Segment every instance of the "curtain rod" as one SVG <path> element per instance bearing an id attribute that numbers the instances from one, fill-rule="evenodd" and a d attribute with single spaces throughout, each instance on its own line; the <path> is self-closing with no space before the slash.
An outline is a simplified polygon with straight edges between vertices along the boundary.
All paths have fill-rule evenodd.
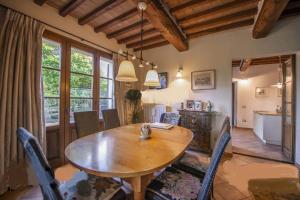
<path id="1" fill-rule="evenodd" d="M 120 54 L 120 53 L 108 48 L 85 39 L 72 33 L 71 33 L 60 28 L 58 28 L 41 20 L 37 19 L 22 12 L 1 4 L 1 6 L 5 7 L 6 8 L 14 11 L 28 17 L 32 18 L 41 23 L 55 29 L 67 34 L 71 35 L 73 37 L 80 39 L 82 41 L 87 42 L 98 47 L 115 54 L 122 55 L 123 57 L 127 57 L 127 55 Z M 140 60 L 145 61 L 145 60 L 140 58 L 136 56 L 135 57 Z M 129 56 L 133 56 L 133 55 L 128 53 Z"/>

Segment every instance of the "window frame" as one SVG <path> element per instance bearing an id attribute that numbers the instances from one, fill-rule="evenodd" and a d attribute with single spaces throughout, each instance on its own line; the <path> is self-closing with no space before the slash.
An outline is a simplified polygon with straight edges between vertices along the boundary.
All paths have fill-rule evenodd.
<path id="1" fill-rule="evenodd" d="M 95 99 L 97 95 L 96 90 L 95 92 L 96 87 L 95 82 L 97 81 L 96 74 L 98 73 L 96 69 L 96 65 L 95 63 L 97 60 L 98 55 L 96 51 L 93 49 L 89 47 L 83 46 L 73 42 L 71 42 L 70 45 L 70 50 L 69 61 L 70 63 L 68 67 L 69 67 L 69 76 L 66 78 L 68 78 L 69 90 L 67 91 L 69 98 L 69 110 L 68 115 L 69 113 L 68 119 L 70 120 L 69 123 L 74 123 L 74 121 L 71 121 L 71 100 L 74 99 L 87 99 L 92 100 L 92 109 L 90 110 L 95 110 L 99 112 L 95 106 Z M 72 50 L 73 48 L 91 54 L 93 58 L 93 63 L 92 74 L 87 74 L 79 72 L 75 72 L 71 70 L 71 63 L 72 59 L 71 58 L 72 54 Z M 71 97 L 71 75 L 73 74 L 87 76 L 92 77 L 92 97 Z"/>
<path id="2" fill-rule="evenodd" d="M 46 122 L 46 117 L 45 120 L 45 125 L 48 126 L 55 126 L 59 125 L 61 116 L 60 111 L 60 107 L 61 107 L 60 103 L 61 93 L 61 82 L 62 76 L 61 78 L 62 70 L 62 62 L 61 64 L 62 58 L 62 46 L 61 42 L 46 38 L 43 38 L 42 45 L 43 45 L 45 40 L 51 42 L 56 43 L 59 45 L 60 55 L 59 60 L 59 68 L 49 67 L 47 67 L 43 66 L 43 58 L 42 60 L 42 64 L 41 69 L 42 69 L 41 73 L 43 76 L 43 73 L 44 69 L 54 71 L 59 73 L 59 77 L 58 96 L 47 96 L 43 94 L 43 98 L 46 99 L 54 99 L 58 100 L 59 104 L 58 109 L 58 120 L 57 122 L 49 123 Z M 43 89 L 44 91 L 44 88 Z M 44 107 L 45 109 L 45 106 Z"/>
<path id="3" fill-rule="evenodd" d="M 113 60 L 107 59 L 108 58 L 103 58 L 106 62 L 110 62 L 111 63 L 112 71 L 112 78 L 109 78 L 109 75 L 106 77 L 101 75 L 101 69 L 100 71 L 101 65 L 101 58 L 100 56 L 99 65 L 99 87 L 100 89 L 101 79 L 102 79 L 110 81 L 112 81 L 112 97 L 101 97 L 100 90 L 99 91 L 99 102 L 98 106 L 99 108 L 99 112 L 101 112 L 100 106 L 101 100 L 102 99 L 107 99 L 112 101 L 112 109 L 116 107 L 115 102 L 115 87 L 114 66 Z M 102 115 L 99 113 L 100 118 L 102 118 Z M 108 73 L 109 74 L 109 70 Z"/>
<path id="4" fill-rule="evenodd" d="M 61 44 L 61 57 L 60 72 L 61 70 L 60 79 L 60 86 L 59 117 L 59 124 L 52 125 L 52 124 L 46 126 L 47 130 L 48 129 L 58 128 L 64 124 L 65 130 L 70 128 L 66 124 L 70 126 L 74 126 L 74 123 L 69 121 L 71 112 L 71 94 L 70 96 L 71 89 L 70 85 L 71 73 L 83 75 L 88 75 L 84 73 L 76 72 L 71 72 L 71 49 L 75 48 L 79 50 L 84 51 L 93 55 L 93 75 L 89 75 L 89 76 L 93 77 L 92 90 L 92 98 L 87 98 L 92 100 L 92 109 L 100 113 L 100 105 L 99 107 L 100 99 L 100 66 L 100 57 L 109 60 L 111 60 L 113 65 L 112 54 L 98 49 L 89 45 L 83 43 L 58 34 L 50 31 L 46 29 L 43 34 L 43 39 L 53 41 Z M 99 121 L 103 120 L 99 116 Z M 80 99 L 85 99 L 84 97 L 80 97 Z M 56 69 L 50 68 L 52 70 Z M 115 99 L 115 97 L 112 98 Z"/>

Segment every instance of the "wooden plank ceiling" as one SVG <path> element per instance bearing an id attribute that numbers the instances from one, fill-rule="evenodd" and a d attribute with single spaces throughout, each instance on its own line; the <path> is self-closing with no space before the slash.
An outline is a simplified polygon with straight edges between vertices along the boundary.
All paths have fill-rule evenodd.
<path id="1" fill-rule="evenodd" d="M 255 24 L 256 29 L 252 31 L 254 36 L 263 37 L 267 35 L 278 19 L 300 14 L 300 0 L 284 0 L 286 3 L 279 5 L 274 5 L 274 9 L 266 11 L 266 7 L 275 4 L 277 0 L 265 0 L 270 2 L 263 5 L 261 10 L 258 10 L 258 6 L 259 0 L 147 0 L 148 8 L 145 13 L 144 25 L 143 46 L 144 50 L 153 48 L 164 45 L 171 44 L 180 51 L 188 50 L 188 42 L 190 39 L 222 31 L 254 25 Z M 109 39 L 114 38 L 121 44 L 126 44 L 126 48 L 132 48 L 135 52 L 141 49 L 140 31 L 141 21 L 140 12 L 137 8 L 137 2 L 140 0 L 32 0 L 37 4 L 41 6 L 45 3 L 57 9 L 60 15 L 64 17 L 69 15 L 77 19 L 80 25 L 89 25 L 93 27 L 95 32 L 104 32 Z M 264 20 L 270 16 L 275 16 L 270 20 Z M 258 16 L 258 20 L 254 21 L 256 16 Z"/>

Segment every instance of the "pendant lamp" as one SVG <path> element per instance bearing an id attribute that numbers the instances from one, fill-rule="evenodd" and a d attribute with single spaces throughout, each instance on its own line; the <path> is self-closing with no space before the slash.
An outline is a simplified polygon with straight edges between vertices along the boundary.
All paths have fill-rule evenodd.
<path id="1" fill-rule="evenodd" d="M 279 56 L 279 60 L 278 75 L 278 82 L 275 84 L 271 86 L 276 87 L 280 89 L 282 88 L 282 82 L 281 78 L 282 80 L 281 75 L 282 65 L 281 56 Z"/>
<path id="2" fill-rule="evenodd" d="M 116 80 L 122 82 L 135 82 L 139 79 L 137 79 L 133 63 L 128 59 L 128 51 L 127 53 L 127 59 L 122 61 L 119 67 L 118 73 L 116 77 Z"/>
<path id="3" fill-rule="evenodd" d="M 153 63 L 152 65 L 152 69 L 147 72 L 146 77 L 144 84 L 145 86 L 156 87 L 160 87 L 160 83 L 157 71 L 153 68 Z"/>
<path id="4" fill-rule="evenodd" d="M 146 86 L 150 86 L 155 87 L 160 86 L 160 84 L 157 71 L 155 69 L 154 71 L 153 62 L 152 64 L 152 69 L 147 72 L 146 77 L 144 84 Z M 144 33 L 143 26 L 143 19 L 144 11 L 146 10 L 147 6 L 146 2 L 142 1 L 141 0 L 138 4 L 138 7 L 141 12 L 141 30 L 140 34 L 141 42 L 140 61 L 141 61 L 139 67 L 144 67 L 143 62 L 143 31 Z"/>

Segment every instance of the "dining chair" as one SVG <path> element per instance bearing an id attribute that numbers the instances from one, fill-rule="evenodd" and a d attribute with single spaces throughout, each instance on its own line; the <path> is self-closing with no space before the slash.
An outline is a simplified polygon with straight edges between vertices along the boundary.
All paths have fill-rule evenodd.
<path id="1" fill-rule="evenodd" d="M 181 116 L 179 114 L 170 112 L 167 112 L 162 114 L 160 119 L 160 123 L 166 123 L 176 125 L 180 125 L 181 123 Z"/>
<path id="2" fill-rule="evenodd" d="M 221 137 L 215 150 L 208 168 L 206 172 L 204 177 L 200 177 L 173 167 L 168 167 L 149 184 L 146 190 L 145 197 L 146 200 L 172 200 L 176 199 L 207 200 L 210 196 L 213 183 L 217 170 L 219 164 L 222 156 L 227 145 L 231 138 L 230 133 L 226 131 Z"/>
<path id="3" fill-rule="evenodd" d="M 173 165 L 174 167 L 195 175 L 200 176 L 204 176 L 206 172 L 211 158 L 210 158 L 208 154 L 205 154 L 192 151 L 186 151 L 182 157 L 176 162 Z M 212 154 L 214 154 L 215 150 L 219 143 L 219 141 L 223 134 L 227 132 L 230 133 L 230 118 L 226 116 L 222 124 L 220 132 L 216 141 L 214 149 Z"/>
<path id="4" fill-rule="evenodd" d="M 107 110 L 102 110 L 102 114 L 104 122 L 104 129 L 106 130 L 118 127 L 120 126 L 120 120 L 119 118 L 117 109 L 105 109 Z"/>
<path id="5" fill-rule="evenodd" d="M 105 178 L 97 177 L 93 175 L 86 174 L 85 172 L 81 171 L 75 174 L 72 179 L 60 185 L 56 179 L 55 180 L 54 174 L 36 138 L 29 132 L 23 128 L 19 128 L 17 132 L 18 139 L 22 145 L 29 162 L 35 173 L 42 192 L 43 198 L 47 200 L 78 199 L 95 199 L 99 200 L 106 199 L 118 200 L 122 200 L 126 199 L 126 194 L 121 188 L 121 184 L 118 182 L 110 178 Z"/>
<path id="6" fill-rule="evenodd" d="M 85 111 L 83 112 L 74 112 L 75 125 L 77 134 L 77 138 L 80 138 L 91 134 L 96 133 L 100 131 L 99 117 L 97 111 Z"/>

